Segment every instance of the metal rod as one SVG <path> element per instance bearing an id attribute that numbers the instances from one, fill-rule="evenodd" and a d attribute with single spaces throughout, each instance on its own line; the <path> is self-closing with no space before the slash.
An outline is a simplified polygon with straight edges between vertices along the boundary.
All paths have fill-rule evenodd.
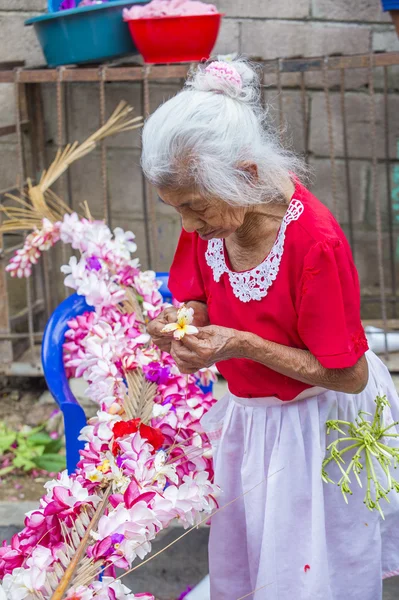
<path id="1" fill-rule="evenodd" d="M 324 57 L 315 57 L 313 58 L 281 59 L 281 72 L 324 71 Z M 190 68 L 190 64 L 181 64 L 177 65 L 154 65 L 149 76 L 150 81 L 177 79 L 185 78 Z M 361 54 L 357 55 L 330 57 L 328 66 L 328 70 L 354 69 L 367 68 L 369 58 L 369 54 Z M 107 66 L 106 81 L 143 81 L 142 67 L 136 66 Z M 99 69 L 94 67 L 80 68 L 67 67 L 64 74 L 64 81 L 73 82 L 101 82 L 101 76 Z M 22 69 L 20 77 L 21 83 L 44 83 L 57 81 L 57 69 L 39 69 Z M 374 65 L 381 67 L 399 64 L 399 52 L 374 53 Z M 12 83 L 14 79 L 12 70 L 7 69 L 0 72 L 0 83 Z M 259 61 L 263 66 L 265 72 L 275 73 L 275 59 L 266 61 Z"/>
<path id="2" fill-rule="evenodd" d="M 373 55 L 369 55 L 369 66 L 368 70 L 369 80 L 369 94 L 370 116 L 370 124 L 372 163 L 372 197 L 375 203 L 376 230 L 377 234 L 377 253 L 380 291 L 381 313 L 385 334 L 387 331 L 387 319 L 386 296 L 383 257 L 382 223 L 381 212 L 381 205 L 380 194 L 378 193 L 377 172 L 376 119 L 375 96 L 374 88 Z M 385 356 L 388 360 L 388 346 L 387 335 L 385 335 Z"/>
<path id="3" fill-rule="evenodd" d="M 328 57 L 325 57 L 323 75 L 323 81 L 325 97 L 327 119 L 330 154 L 331 174 L 331 185 L 333 205 L 333 213 L 339 222 L 339 211 L 337 193 L 337 180 L 335 154 L 334 139 L 332 116 L 332 110 L 329 90 L 328 71 Z"/>
<path id="4" fill-rule="evenodd" d="M 146 247 L 147 257 L 149 268 L 151 268 L 153 263 L 152 257 L 151 236 L 150 224 L 149 220 L 148 211 L 148 204 L 149 200 L 147 195 L 148 185 L 147 180 L 142 172 L 142 187 L 143 191 L 142 198 L 144 222 L 145 234 L 145 241 Z M 142 99 L 142 110 L 144 113 L 145 97 L 144 80 L 142 83 L 141 95 Z"/>
<path id="5" fill-rule="evenodd" d="M 340 81 L 341 111 L 343 135 L 344 155 L 346 188 L 347 196 L 347 203 L 349 226 L 349 239 L 353 255 L 355 257 L 355 245 L 353 221 L 352 196 L 349 155 L 348 146 L 347 124 L 345 100 L 345 70 L 342 68 Z"/>
<path id="6" fill-rule="evenodd" d="M 305 73 L 301 71 L 300 76 L 301 97 L 302 105 L 302 119 L 304 142 L 304 156 L 307 165 L 309 161 L 309 116 L 308 112 L 306 90 Z"/>
<path id="7" fill-rule="evenodd" d="M 57 141 L 58 151 L 61 152 L 65 144 L 64 135 L 64 109 L 65 105 L 64 98 L 64 94 L 63 75 L 66 68 L 62 66 L 58 68 L 58 77 L 56 87 L 57 122 Z M 62 200 L 68 204 L 70 199 L 66 197 L 66 175 L 64 172 L 58 180 L 59 188 L 59 194 Z M 64 266 L 68 262 L 67 257 L 67 248 L 65 244 L 62 244 L 61 251 L 62 262 Z M 63 285 L 63 299 L 68 297 L 68 289 Z"/>
<path id="8" fill-rule="evenodd" d="M 154 193 L 151 185 L 145 180 L 146 194 L 149 209 L 148 213 L 150 224 L 150 229 L 152 252 L 151 256 L 152 260 L 152 267 L 156 271 L 159 258 L 158 229 L 155 194 Z M 151 67 L 147 65 L 144 66 L 143 97 L 143 108 L 145 117 L 149 116 L 151 110 L 150 103 L 150 99 L 149 76 L 151 71 Z"/>
<path id="9" fill-rule="evenodd" d="M 389 113 L 388 90 L 388 67 L 384 67 L 384 131 L 385 153 L 385 168 L 387 191 L 388 230 L 389 232 L 389 247 L 390 261 L 391 279 L 392 293 L 395 300 L 393 306 L 393 316 L 396 317 L 397 313 L 397 308 L 396 304 L 397 296 L 397 289 L 395 255 L 394 226 L 394 219 L 392 207 L 392 199 L 391 178 L 389 158 L 390 153 L 389 144 Z"/>
<path id="10" fill-rule="evenodd" d="M 24 333 L 20 333 L 2 332 L 0 330 L 0 340 L 18 340 L 29 339 L 29 334 L 28 332 Z M 43 337 L 44 332 L 34 332 L 33 336 L 34 336 L 35 341 L 41 341 Z"/>
<path id="11" fill-rule="evenodd" d="M 101 140 L 101 152 L 100 156 L 101 162 L 101 172 L 103 196 L 103 217 L 106 223 L 111 227 L 111 212 L 109 199 L 108 186 L 107 159 L 107 154 L 106 139 Z M 100 69 L 101 77 L 99 88 L 100 119 L 100 124 L 101 128 L 105 124 L 106 116 L 106 106 L 105 89 L 106 73 L 107 67 L 105 66 Z"/>
<path id="12" fill-rule="evenodd" d="M 276 73 L 277 87 L 278 95 L 279 117 L 279 132 L 280 140 L 283 140 L 284 135 L 283 134 L 284 127 L 283 102 L 283 93 L 281 77 L 281 59 L 276 60 Z"/>

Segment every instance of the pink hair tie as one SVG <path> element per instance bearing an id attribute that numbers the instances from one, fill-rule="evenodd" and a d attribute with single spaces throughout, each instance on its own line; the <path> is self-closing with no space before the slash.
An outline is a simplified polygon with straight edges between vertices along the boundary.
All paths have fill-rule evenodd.
<path id="1" fill-rule="evenodd" d="M 211 75 L 224 81 L 227 81 L 234 85 L 240 92 L 243 86 L 242 79 L 239 73 L 235 67 L 228 63 L 223 61 L 213 61 L 206 67 L 205 72 Z"/>

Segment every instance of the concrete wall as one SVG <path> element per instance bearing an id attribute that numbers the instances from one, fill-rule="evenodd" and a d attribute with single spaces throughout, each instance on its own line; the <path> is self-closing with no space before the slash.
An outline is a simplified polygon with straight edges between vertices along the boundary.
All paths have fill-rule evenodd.
<path id="1" fill-rule="evenodd" d="M 378 51 L 399 50 L 399 44 L 388 14 L 382 12 L 379 0 L 217 0 L 216 5 L 226 14 L 216 49 L 220 53 L 239 51 L 252 57 L 267 59 L 288 57 L 367 53 L 371 49 Z M 346 79 L 348 92 L 346 102 L 354 221 L 356 225 L 356 258 L 364 289 L 372 291 L 378 288 L 376 261 L 375 203 L 371 186 L 370 135 L 370 106 L 368 92 L 368 72 L 364 69 L 348 72 Z M 144 241 L 144 222 L 142 202 L 142 182 L 139 164 L 140 147 L 138 133 L 124 135 L 108 141 L 109 188 L 115 224 L 131 228 L 137 233 L 143 265 L 148 263 Z M 307 86 L 306 105 L 309 116 L 308 147 L 311 165 L 314 170 L 313 189 L 323 202 L 332 205 L 330 151 L 322 77 L 319 72 L 306 75 Z M 43 64 L 43 58 L 33 31 L 22 26 L 25 19 L 45 9 L 44 0 L 0 0 L 0 60 L 25 59 L 28 65 Z M 73 84 L 67 88 L 68 120 L 68 138 L 81 140 L 98 126 L 99 86 L 88 84 Z M 87 199 L 95 212 L 100 215 L 102 198 L 99 153 L 94 152 L 72 168 L 70 181 L 73 201 L 76 206 Z M 332 118 L 336 163 L 340 219 L 346 228 L 348 217 L 340 96 L 338 86 L 340 73 L 330 74 Z M 282 76 L 284 119 L 288 124 L 288 136 L 299 152 L 305 148 L 299 75 L 287 74 Z M 160 256 L 156 267 L 168 269 L 179 230 L 178 217 L 160 203 L 157 207 Z M 399 68 L 392 66 L 389 70 L 389 150 L 391 159 L 397 158 L 397 140 L 399 132 Z M 0 138 L 0 189 L 10 185 L 16 180 L 16 158 L 15 137 Z M 106 96 L 107 112 L 111 112 L 119 99 L 126 99 L 142 113 L 140 89 L 136 84 L 107 84 Z M 46 124 L 47 162 L 53 157 L 56 138 L 55 87 L 43 86 Z M 380 159 L 385 156 L 383 82 L 383 72 L 380 68 L 375 74 L 377 123 L 377 148 Z M 0 126 L 14 122 L 13 86 L 0 85 Z M 388 198 L 385 165 L 380 163 L 377 170 L 378 189 L 383 207 L 384 230 L 388 224 L 388 203 L 395 205 L 396 197 Z M 151 85 L 152 109 L 178 89 L 180 83 Z M 268 86 L 265 96 L 277 121 L 279 101 L 275 87 L 276 79 L 272 73 L 265 79 Z M 388 237 L 384 232 L 384 251 L 388 260 Z M 390 283 L 389 263 L 386 259 L 386 277 Z M 393 162 L 390 177 L 395 178 Z"/>

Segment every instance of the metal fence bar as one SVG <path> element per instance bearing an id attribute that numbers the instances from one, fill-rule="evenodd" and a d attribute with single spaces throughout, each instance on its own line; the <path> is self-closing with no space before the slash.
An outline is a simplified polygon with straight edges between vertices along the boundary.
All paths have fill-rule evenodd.
<path id="1" fill-rule="evenodd" d="M 387 205 L 388 221 L 389 243 L 390 269 L 392 293 L 394 301 L 392 309 L 393 317 L 396 318 L 397 314 L 397 287 L 395 263 L 395 252 L 394 229 L 394 219 L 391 201 L 392 197 L 390 163 L 389 134 L 389 114 L 388 91 L 388 67 L 383 67 L 384 77 L 384 136 L 385 158 L 385 169 L 387 192 Z"/>
<path id="2" fill-rule="evenodd" d="M 309 161 L 309 122 L 310 124 L 309 113 L 307 103 L 305 73 L 301 71 L 300 76 L 301 102 L 302 106 L 302 122 L 304 141 L 304 157 L 307 165 Z"/>
<path id="3" fill-rule="evenodd" d="M 150 267 L 156 270 L 159 259 L 158 226 L 156 208 L 156 201 L 154 192 L 151 185 L 145 180 L 146 197 L 148 208 L 148 215 L 149 219 L 151 240 L 150 243 L 152 251 L 151 254 L 151 260 Z M 151 66 L 145 65 L 143 69 L 143 109 L 145 118 L 149 116 L 151 111 L 150 98 L 150 92 L 149 79 L 151 71 Z"/>
<path id="4" fill-rule="evenodd" d="M 15 104 L 15 117 L 16 121 L 17 143 L 18 169 L 18 183 L 21 195 L 24 195 L 25 170 L 24 157 L 24 152 L 22 136 L 21 121 L 21 86 L 20 79 L 21 69 L 16 69 L 14 76 Z M 32 307 L 32 283 L 30 278 L 26 278 L 26 295 L 28 318 L 28 326 L 30 350 L 33 358 L 34 346 L 35 342 L 34 337 L 33 312 Z"/>
<path id="5" fill-rule="evenodd" d="M 108 186 L 107 154 L 106 138 L 104 138 L 101 142 L 101 172 L 103 196 L 103 217 L 106 223 L 111 227 L 112 225 L 111 219 L 112 219 L 109 199 Z M 104 126 L 106 119 L 106 107 L 105 86 L 107 67 L 103 66 L 100 70 L 101 76 L 99 87 L 99 96 L 100 118 L 100 127 Z"/>
<path id="6" fill-rule="evenodd" d="M 280 71 L 287 73 L 300 72 L 323 71 L 325 57 L 311 57 L 313 58 L 280 59 Z M 149 81 L 163 81 L 173 79 L 182 79 L 186 77 L 190 66 L 185 64 L 177 65 L 153 65 L 148 77 Z M 360 54 L 351 56 L 339 56 L 329 57 L 328 70 L 354 69 L 368 68 L 369 54 Z M 131 66 L 107 66 L 106 81 L 143 81 L 143 67 Z M 66 68 L 64 75 L 64 82 L 101 82 L 101 76 L 100 69 L 93 67 L 81 68 Z M 22 69 L 20 76 L 20 83 L 55 83 L 57 79 L 57 69 L 39 69 Z M 399 61 L 399 52 L 388 52 L 384 53 L 375 53 L 374 58 L 374 66 L 379 67 L 397 65 Z M 0 83 L 14 83 L 13 75 L 11 70 L 0 70 Z M 268 61 L 257 61 L 262 65 L 265 72 L 274 73 L 276 69 L 276 59 Z"/>
<path id="7" fill-rule="evenodd" d="M 333 213 L 339 222 L 339 211 L 337 193 L 337 179 L 335 155 L 335 150 L 333 129 L 332 116 L 332 112 L 328 76 L 328 57 L 325 57 L 324 61 L 323 76 L 323 82 L 325 98 L 328 132 L 331 169 L 331 184 L 333 207 Z"/>
<path id="8" fill-rule="evenodd" d="M 151 241 L 151 231 L 149 217 L 149 212 L 148 208 L 149 204 L 149 200 L 148 193 L 150 193 L 149 186 L 143 172 L 142 174 L 142 202 L 144 222 L 145 232 L 146 233 L 145 238 L 147 257 L 148 263 L 151 269 L 153 262 L 152 248 Z M 146 95 L 147 91 L 145 88 L 144 78 L 141 84 L 141 97 L 142 111 L 144 115 L 145 113 Z"/>
<path id="9" fill-rule="evenodd" d="M 380 292 L 381 314 L 384 327 L 385 355 L 388 360 L 387 324 L 387 314 L 386 299 L 385 280 L 383 260 L 383 247 L 382 228 L 381 205 L 380 196 L 378 192 L 377 177 L 377 153 L 376 138 L 377 134 L 376 121 L 375 93 L 374 88 L 373 55 L 370 53 L 368 71 L 369 93 L 370 117 L 371 152 L 372 160 L 372 194 L 375 204 L 376 230 L 377 234 L 377 252 Z"/>
<path id="10" fill-rule="evenodd" d="M 349 226 L 349 239 L 353 255 L 355 258 L 355 244 L 353 220 L 352 197 L 350 166 L 348 144 L 347 119 L 346 118 L 345 93 L 345 70 L 341 68 L 340 77 L 340 100 L 343 136 L 343 137 L 345 172 L 345 178 L 347 199 L 347 203 Z"/>
<path id="11" fill-rule="evenodd" d="M 57 140 L 58 152 L 61 152 L 65 144 L 64 129 L 64 109 L 65 105 L 64 100 L 64 90 L 63 75 L 66 67 L 58 67 L 58 77 L 56 85 L 57 133 Z M 66 193 L 66 175 L 64 172 L 58 180 L 59 186 L 59 194 L 62 200 L 67 203 L 69 200 Z M 67 247 L 63 244 L 61 248 L 62 263 L 64 264 L 68 263 L 67 254 Z M 68 298 L 68 290 L 64 285 L 62 294 L 64 298 Z"/>
<path id="12" fill-rule="evenodd" d="M 279 58 L 276 62 L 275 71 L 276 76 L 278 100 L 279 116 L 279 132 L 280 140 L 283 140 L 284 126 L 284 114 L 283 97 L 283 93 L 281 77 L 281 61 Z"/>

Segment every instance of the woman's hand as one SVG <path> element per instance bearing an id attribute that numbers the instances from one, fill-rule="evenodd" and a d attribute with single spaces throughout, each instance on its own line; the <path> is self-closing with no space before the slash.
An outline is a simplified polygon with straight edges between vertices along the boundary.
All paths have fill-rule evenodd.
<path id="1" fill-rule="evenodd" d="M 154 344 L 161 350 L 170 353 L 171 345 L 173 338 L 173 333 L 162 333 L 162 330 L 167 324 L 176 322 L 177 316 L 177 309 L 174 307 L 168 307 L 157 317 L 150 322 L 147 327 L 147 331 L 151 337 Z"/>
<path id="2" fill-rule="evenodd" d="M 207 326 L 200 329 L 198 334 L 185 336 L 181 341 L 173 340 L 171 346 L 171 353 L 181 373 L 194 373 L 202 368 L 210 366 L 217 362 L 233 358 L 237 352 L 239 336 L 240 332 L 229 328 L 217 326 Z"/>
<path id="3" fill-rule="evenodd" d="M 168 333 L 162 332 L 162 330 L 167 324 L 176 322 L 177 318 L 177 309 L 174 307 L 168 307 L 156 318 L 149 323 L 147 327 L 147 331 L 151 337 L 154 344 L 160 348 L 160 350 L 170 353 L 172 341 L 174 340 L 172 332 Z M 185 304 L 190 308 L 194 308 L 194 314 L 193 325 L 200 327 L 206 326 L 209 322 L 207 307 L 203 302 L 192 301 Z"/>

